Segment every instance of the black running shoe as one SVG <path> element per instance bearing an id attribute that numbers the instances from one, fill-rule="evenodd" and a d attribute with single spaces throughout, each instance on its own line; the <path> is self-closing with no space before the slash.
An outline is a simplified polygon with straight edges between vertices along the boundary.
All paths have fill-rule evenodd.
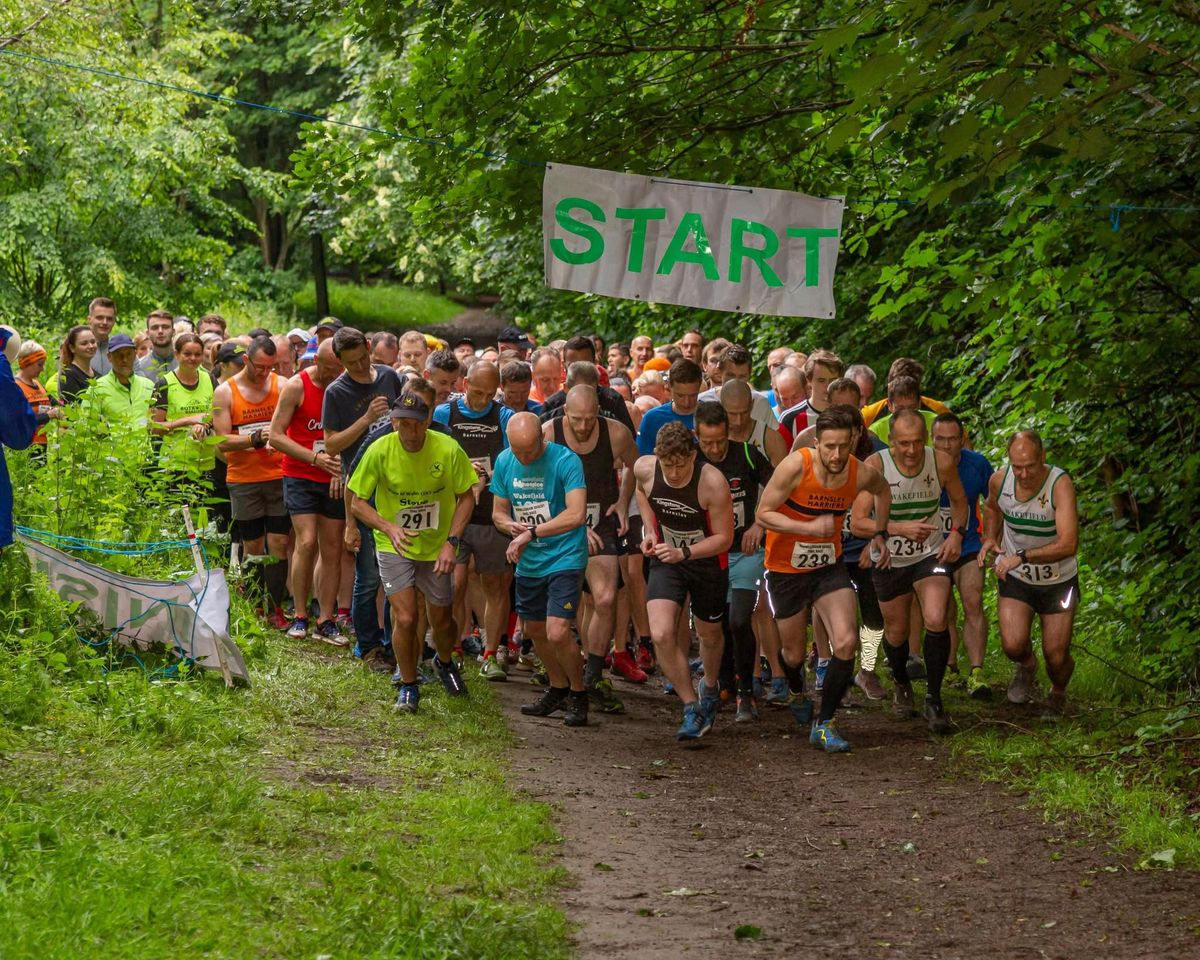
<path id="1" fill-rule="evenodd" d="M 564 705 L 564 712 L 563 721 L 565 726 L 578 727 L 586 726 L 588 722 L 589 699 L 587 691 L 579 692 L 572 691 L 566 698 Z"/>
<path id="2" fill-rule="evenodd" d="M 433 662 L 435 671 L 444 688 L 449 696 L 456 697 L 467 695 L 467 689 L 457 664 L 452 658 L 448 663 L 443 663 L 439 657 L 435 657 Z"/>
<path id="3" fill-rule="evenodd" d="M 539 700 L 521 706 L 520 710 L 523 715 L 530 716 L 549 716 L 556 712 L 563 707 L 568 695 L 568 689 L 548 688 Z"/>
<path id="4" fill-rule="evenodd" d="M 953 723 L 946 712 L 941 702 L 926 697 L 924 705 L 924 716 L 932 733 L 939 735 L 946 735 L 953 732 Z"/>

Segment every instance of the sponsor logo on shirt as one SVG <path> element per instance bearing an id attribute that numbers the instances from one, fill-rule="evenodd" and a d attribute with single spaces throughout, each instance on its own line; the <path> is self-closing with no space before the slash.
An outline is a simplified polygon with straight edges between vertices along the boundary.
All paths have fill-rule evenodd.
<path id="1" fill-rule="evenodd" d="M 658 498 L 654 505 L 659 508 L 664 508 L 668 511 L 672 511 L 685 514 L 694 514 L 699 512 L 697 509 L 689 505 L 671 499 L 663 498 Z"/>
<path id="2" fill-rule="evenodd" d="M 467 435 L 478 436 L 496 434 L 499 429 L 498 425 L 490 424 L 479 424 L 459 422 L 454 425 L 453 429 Z"/>

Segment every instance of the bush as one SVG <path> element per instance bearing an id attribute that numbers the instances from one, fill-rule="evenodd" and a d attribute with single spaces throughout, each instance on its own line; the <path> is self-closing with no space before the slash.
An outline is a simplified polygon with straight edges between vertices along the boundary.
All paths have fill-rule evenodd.
<path id="1" fill-rule="evenodd" d="M 443 296 L 397 284 L 379 283 L 367 286 L 331 281 L 329 285 L 330 312 L 347 324 L 355 326 L 365 331 L 423 329 L 442 326 L 462 311 L 462 307 Z M 307 318 L 317 319 L 315 289 L 310 280 L 291 298 L 295 308 Z"/>

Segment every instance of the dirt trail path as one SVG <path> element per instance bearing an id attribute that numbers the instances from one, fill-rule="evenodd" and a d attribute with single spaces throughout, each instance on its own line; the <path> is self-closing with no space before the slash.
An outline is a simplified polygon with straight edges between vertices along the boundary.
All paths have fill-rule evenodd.
<path id="1" fill-rule="evenodd" d="M 618 685 L 628 711 L 623 717 L 600 717 L 585 731 L 568 730 L 557 720 L 525 719 L 516 708 L 537 692 L 518 672 L 499 688 L 507 717 L 522 742 L 513 757 L 514 776 L 531 795 L 556 805 L 565 842 L 559 858 L 575 883 L 564 895 L 566 912 L 578 926 L 577 953 L 580 958 L 779 957 L 800 948 L 806 958 L 1157 958 L 1200 958 L 1200 874 L 1134 870 L 1132 859 L 1087 842 L 1064 826 L 1045 823 L 1015 795 L 948 772 L 948 750 L 918 723 L 898 723 L 876 705 L 854 710 L 840 724 L 856 748 L 850 755 L 826 756 L 810 747 L 786 711 L 769 711 L 759 723 L 735 727 L 727 709 L 700 749 L 680 749 L 672 739 L 679 708 L 653 680 L 646 688 Z M 734 930 L 743 924 L 761 928 L 763 938 L 736 940 Z"/>

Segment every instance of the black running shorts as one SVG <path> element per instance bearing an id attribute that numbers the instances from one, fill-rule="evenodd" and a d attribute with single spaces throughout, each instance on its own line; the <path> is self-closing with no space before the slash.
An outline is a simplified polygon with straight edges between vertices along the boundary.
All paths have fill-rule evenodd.
<path id="1" fill-rule="evenodd" d="M 717 558 L 706 558 L 670 564 L 650 558 L 646 592 L 646 601 L 669 600 L 683 607 L 690 593 L 692 614 L 699 620 L 711 623 L 719 623 L 725 614 L 728 585 L 728 572 Z"/>
<path id="2" fill-rule="evenodd" d="M 840 589 L 853 589 L 853 585 L 845 564 L 837 561 L 812 571 L 788 573 L 772 570 L 766 571 L 765 578 L 767 596 L 773 616 L 776 620 L 788 619 L 811 607 L 821 597 Z"/>

